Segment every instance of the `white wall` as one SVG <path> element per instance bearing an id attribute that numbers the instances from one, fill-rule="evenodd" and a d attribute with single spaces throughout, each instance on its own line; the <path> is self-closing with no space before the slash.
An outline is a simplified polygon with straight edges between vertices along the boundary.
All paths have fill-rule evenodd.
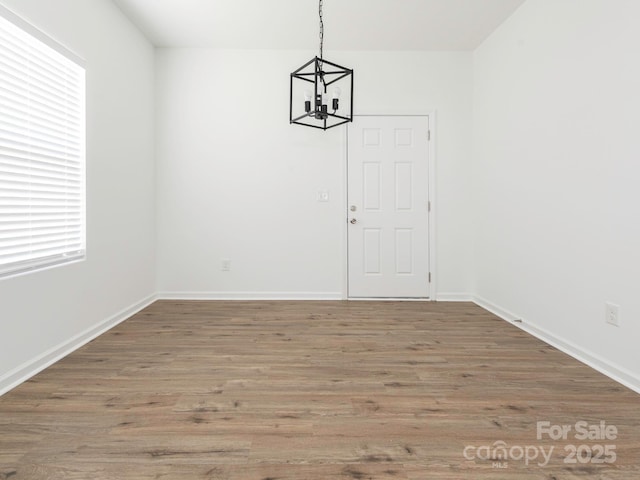
<path id="1" fill-rule="evenodd" d="M 197 294 L 226 296 L 341 297 L 344 289 L 345 181 L 344 129 L 340 127 L 326 132 L 288 124 L 289 73 L 316 54 L 311 51 L 235 51 L 184 49 L 160 49 L 157 54 L 158 269 L 159 291 L 171 295 Z M 437 109 L 437 252 L 438 292 L 467 294 L 471 287 L 471 251 L 468 202 L 472 96 L 471 53 L 370 52 L 327 52 L 325 57 L 355 70 L 355 113 L 425 113 Z M 316 196 L 319 189 L 330 190 L 329 203 L 317 203 Z M 231 259 L 231 272 L 220 271 L 220 260 Z"/>
<path id="2" fill-rule="evenodd" d="M 87 206 L 88 210 L 87 261 L 0 281 L 0 392 L 42 367 L 48 362 L 132 311 L 155 292 L 155 170 L 153 160 L 153 131 L 154 49 L 109 0 L 76 1 L 72 0 L 2 0 L 2 4 L 85 59 L 87 74 Z"/>
<path id="3" fill-rule="evenodd" d="M 640 13 L 640 2 L 633 0 L 529 0 L 474 53 L 474 174 L 477 295 L 487 303 L 524 320 L 529 327 L 630 384 L 640 387 L 640 363 L 638 359 L 638 340 L 640 336 L 640 187 L 640 145 L 638 138 L 640 103 L 640 29 L 636 26 Z M 620 304 L 621 328 L 604 323 L 605 300 Z"/>

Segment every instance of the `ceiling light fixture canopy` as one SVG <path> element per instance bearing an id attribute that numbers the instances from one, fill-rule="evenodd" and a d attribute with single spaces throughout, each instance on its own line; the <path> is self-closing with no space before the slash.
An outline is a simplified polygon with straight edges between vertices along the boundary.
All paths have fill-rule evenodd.
<path id="1" fill-rule="evenodd" d="M 324 26 L 323 17 L 323 0 L 319 0 L 320 54 L 290 74 L 290 123 L 307 126 L 324 130 L 353 121 L 353 70 L 323 59 Z"/>

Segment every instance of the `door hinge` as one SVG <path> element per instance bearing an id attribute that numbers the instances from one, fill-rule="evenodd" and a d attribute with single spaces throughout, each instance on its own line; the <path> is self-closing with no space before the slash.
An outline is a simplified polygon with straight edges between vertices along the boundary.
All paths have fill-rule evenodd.
<path id="1" fill-rule="evenodd" d="M 431 139 L 431 132 L 429 129 L 427 132 L 427 140 L 430 141 Z"/>
<path id="2" fill-rule="evenodd" d="M 431 283 L 432 279 L 431 271 L 430 273 L 429 271 L 428 278 L 428 282 Z"/>
<path id="3" fill-rule="evenodd" d="M 428 201 L 428 212 L 431 212 L 431 203 L 432 202 Z"/>

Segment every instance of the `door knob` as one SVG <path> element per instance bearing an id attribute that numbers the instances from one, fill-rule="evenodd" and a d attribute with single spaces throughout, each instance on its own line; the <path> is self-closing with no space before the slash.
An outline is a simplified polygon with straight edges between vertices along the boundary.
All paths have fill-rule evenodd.
<path id="1" fill-rule="evenodd" d="M 357 222 L 358 221 L 354 218 L 353 217 L 350 221 L 351 224 L 356 224 Z"/>

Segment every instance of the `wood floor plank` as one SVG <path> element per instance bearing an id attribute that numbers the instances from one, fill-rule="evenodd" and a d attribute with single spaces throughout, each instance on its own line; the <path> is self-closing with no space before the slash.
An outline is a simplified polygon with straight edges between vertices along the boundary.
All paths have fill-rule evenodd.
<path id="1" fill-rule="evenodd" d="M 324 480 L 329 478 L 358 480 L 495 479 L 552 480 L 583 479 L 616 480 L 640 478 L 640 396 L 472 304 L 401 302 L 253 302 L 159 301 L 0 398 L 0 479 L 111 479 Z M 575 423 L 581 421 L 596 426 L 603 422 L 618 429 L 616 439 L 575 439 Z M 540 421 L 574 428 L 566 438 L 536 437 Z M 546 465 L 516 457 L 524 447 L 550 453 Z M 594 463 L 598 445 L 613 445 L 617 457 L 613 463 Z M 568 464 L 572 444 L 584 446 L 581 460 Z M 514 458 L 501 459 L 497 446 L 505 446 Z"/>

